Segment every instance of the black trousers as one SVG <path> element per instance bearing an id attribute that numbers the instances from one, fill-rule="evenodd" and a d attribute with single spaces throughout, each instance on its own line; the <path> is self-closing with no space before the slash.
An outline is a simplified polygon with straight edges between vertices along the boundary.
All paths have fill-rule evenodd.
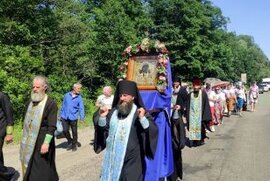
<path id="1" fill-rule="evenodd" d="M 3 150 L 4 141 L 4 137 L 0 137 L 0 168 L 3 168 L 4 167 L 4 163 Z"/>
<path id="2" fill-rule="evenodd" d="M 4 143 L 5 141 L 4 142 L 4 137 L 0 137 L 0 181 L 11 181 L 13 176 L 16 173 L 14 171 L 7 169 L 8 168 L 4 166 L 3 148 Z"/>
<path id="3" fill-rule="evenodd" d="M 183 178 L 183 173 L 182 158 L 182 154 L 181 150 L 177 150 L 175 149 L 173 150 L 174 154 L 174 172 L 166 179 L 169 181 L 176 181 L 178 177 L 182 180 Z"/>
<path id="4" fill-rule="evenodd" d="M 66 137 L 69 144 L 71 143 L 75 145 L 76 144 L 78 140 L 77 127 L 77 121 L 79 120 L 62 120 L 63 128 L 63 132 L 65 136 Z M 70 131 L 70 129 L 71 127 L 72 135 L 72 139 L 71 136 L 69 129 Z"/>

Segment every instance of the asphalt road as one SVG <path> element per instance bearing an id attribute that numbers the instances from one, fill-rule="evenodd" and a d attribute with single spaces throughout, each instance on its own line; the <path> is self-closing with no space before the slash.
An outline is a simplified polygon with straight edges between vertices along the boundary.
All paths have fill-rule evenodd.
<path id="1" fill-rule="evenodd" d="M 208 134 L 210 139 L 206 141 L 206 144 L 202 146 L 194 148 L 185 148 L 183 154 L 184 180 L 189 181 L 263 181 L 270 180 L 270 146 L 269 142 L 270 138 L 270 125 L 269 121 L 270 113 L 270 93 L 265 93 L 259 96 L 259 101 L 256 107 L 256 112 L 245 111 L 242 118 L 237 115 L 233 115 L 229 118 L 224 118 L 224 124 L 216 128 L 216 132 Z"/>
<path id="2" fill-rule="evenodd" d="M 251 112 L 247 111 L 243 113 L 243 118 L 233 114 L 230 118 L 224 118 L 224 123 L 220 126 L 216 127 L 216 132 L 207 134 L 211 139 L 206 140 L 206 144 L 199 147 L 192 147 L 194 148 L 184 147 L 183 153 L 184 181 L 265 181 L 270 180 L 270 146 L 269 142 L 270 138 L 270 126 L 269 122 L 270 112 L 270 92 L 260 95 L 258 104 L 255 112 Z M 57 148 L 56 153 L 56 162 L 59 175 L 61 181 L 98 181 L 102 163 L 102 154 L 95 154 L 90 143 L 93 138 L 93 128 L 89 127 L 79 131 L 79 139 L 83 146 L 75 152 L 65 150 L 66 144 L 65 139 L 56 139 Z M 7 166 L 11 166 L 17 170 L 14 180 L 22 180 L 21 175 L 21 166 L 19 160 L 19 145 L 10 145 L 4 147 L 5 162 Z"/>

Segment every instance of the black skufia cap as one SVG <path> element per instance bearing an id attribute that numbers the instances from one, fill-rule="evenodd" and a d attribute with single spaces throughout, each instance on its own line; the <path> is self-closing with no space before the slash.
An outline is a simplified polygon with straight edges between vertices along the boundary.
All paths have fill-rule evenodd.
<path id="1" fill-rule="evenodd" d="M 128 80 L 122 80 L 118 82 L 114 96 L 114 98 L 113 102 L 112 107 L 114 107 L 118 104 L 119 100 L 119 96 L 122 94 L 126 94 L 130 95 L 134 97 L 134 102 L 137 106 L 138 108 L 143 107 L 144 107 L 144 103 L 143 102 L 138 89 L 137 86 L 136 82 Z"/>
<path id="2" fill-rule="evenodd" d="M 173 82 L 181 82 L 181 79 L 178 77 L 174 77 Z"/>

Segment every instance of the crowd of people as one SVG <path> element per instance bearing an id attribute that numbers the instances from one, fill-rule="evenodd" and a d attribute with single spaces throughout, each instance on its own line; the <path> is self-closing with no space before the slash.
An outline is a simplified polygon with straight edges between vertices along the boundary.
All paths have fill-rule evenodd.
<path id="1" fill-rule="evenodd" d="M 231 83 L 225 86 L 217 86 L 213 87 L 208 83 L 206 83 L 206 87 L 205 89 L 208 95 L 210 105 L 211 109 L 212 120 L 210 126 L 211 131 L 215 131 L 214 126 L 215 125 L 221 125 L 223 122 L 223 117 L 225 116 L 229 117 L 233 114 L 237 115 L 241 117 L 243 116 L 242 112 L 247 110 L 247 106 L 250 105 L 250 111 L 253 112 L 255 111 L 255 106 L 258 100 L 259 95 L 259 91 L 258 87 L 254 81 L 251 86 L 248 90 L 243 83 L 239 81 L 235 83 Z"/>
<path id="2" fill-rule="evenodd" d="M 211 132 L 215 132 L 215 126 L 220 126 L 223 122 L 223 116 L 229 117 L 233 114 L 241 117 L 243 116 L 242 112 L 247 110 L 247 106 L 250 105 L 250 112 L 255 112 L 255 106 L 258 101 L 259 93 L 259 89 L 256 83 L 257 82 L 253 82 L 249 89 L 249 90 L 245 87 L 244 83 L 240 81 L 236 82 L 218 86 L 213 86 L 209 83 L 206 82 L 202 88 L 206 92 L 208 99 L 210 108 L 211 116 L 211 120 L 209 124 L 209 128 Z M 177 85 L 179 84 L 179 79 L 176 79 L 174 84 Z M 186 88 L 187 92 L 189 92 L 188 86 Z"/>
<path id="3" fill-rule="evenodd" d="M 176 181 L 183 179 L 182 150 L 185 146 L 194 147 L 204 145 L 208 134 L 215 132 L 215 127 L 223 124 L 223 117 L 234 114 L 242 117 L 242 112 L 246 110 L 249 102 L 251 112 L 255 111 L 255 106 L 258 100 L 259 91 L 255 81 L 248 91 L 242 82 L 220 86 L 214 86 L 209 83 L 204 84 L 199 78 L 193 78 L 191 88 L 176 76 L 173 81 L 169 81 L 166 89 L 161 93 L 155 90 L 144 91 L 138 89 L 136 82 L 128 80 L 120 80 L 117 84 L 115 91 L 109 86 L 104 87 L 102 93 L 97 99 L 95 104 L 97 109 L 93 117 L 95 131 L 94 142 L 94 152 L 99 153 L 105 149 L 100 180 L 105 181 L 123 180 L 136 181 L 147 180 L 156 181 L 165 180 Z M 67 150 L 77 151 L 81 144 L 78 140 L 77 122 L 85 119 L 84 103 L 80 92 L 82 85 L 76 82 L 70 91 L 65 94 L 59 112 L 56 102 L 48 96 L 49 85 L 46 76 L 37 76 L 33 79 L 31 95 L 25 111 L 23 122 L 23 133 L 20 148 L 20 160 L 22 164 L 23 181 L 55 181 L 59 180 L 55 162 L 55 132 L 57 128 L 57 119 L 62 121 L 64 135 L 67 140 Z M 9 143 L 13 141 L 13 112 L 9 97 L 0 91 L 0 180 L 11 180 L 14 173 L 8 170 L 4 165 L 2 149 L 4 142 Z"/>

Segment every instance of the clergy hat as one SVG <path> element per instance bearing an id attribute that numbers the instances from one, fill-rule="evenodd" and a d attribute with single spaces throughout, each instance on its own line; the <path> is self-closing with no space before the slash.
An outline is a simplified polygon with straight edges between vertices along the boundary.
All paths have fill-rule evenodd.
<path id="1" fill-rule="evenodd" d="M 127 94 L 133 96 L 134 98 L 134 102 L 140 109 L 140 107 L 144 107 L 144 105 L 138 90 L 136 82 L 128 80 L 122 80 L 118 82 L 114 96 L 114 98 L 113 102 L 112 107 L 114 107 L 118 104 L 119 100 L 119 96 L 123 94 Z"/>
<path id="2" fill-rule="evenodd" d="M 122 80 L 124 81 L 120 81 L 118 84 L 119 95 L 123 94 L 127 94 L 132 96 L 135 97 L 136 97 L 137 91 L 137 86 L 136 82 L 131 81 L 127 80 Z"/>
<path id="3" fill-rule="evenodd" d="M 194 78 L 192 82 L 193 84 L 193 86 L 201 86 L 201 80 L 198 78 Z"/>
<path id="4" fill-rule="evenodd" d="M 181 79 L 179 77 L 175 77 L 173 80 L 173 82 L 180 82 L 181 84 Z"/>

